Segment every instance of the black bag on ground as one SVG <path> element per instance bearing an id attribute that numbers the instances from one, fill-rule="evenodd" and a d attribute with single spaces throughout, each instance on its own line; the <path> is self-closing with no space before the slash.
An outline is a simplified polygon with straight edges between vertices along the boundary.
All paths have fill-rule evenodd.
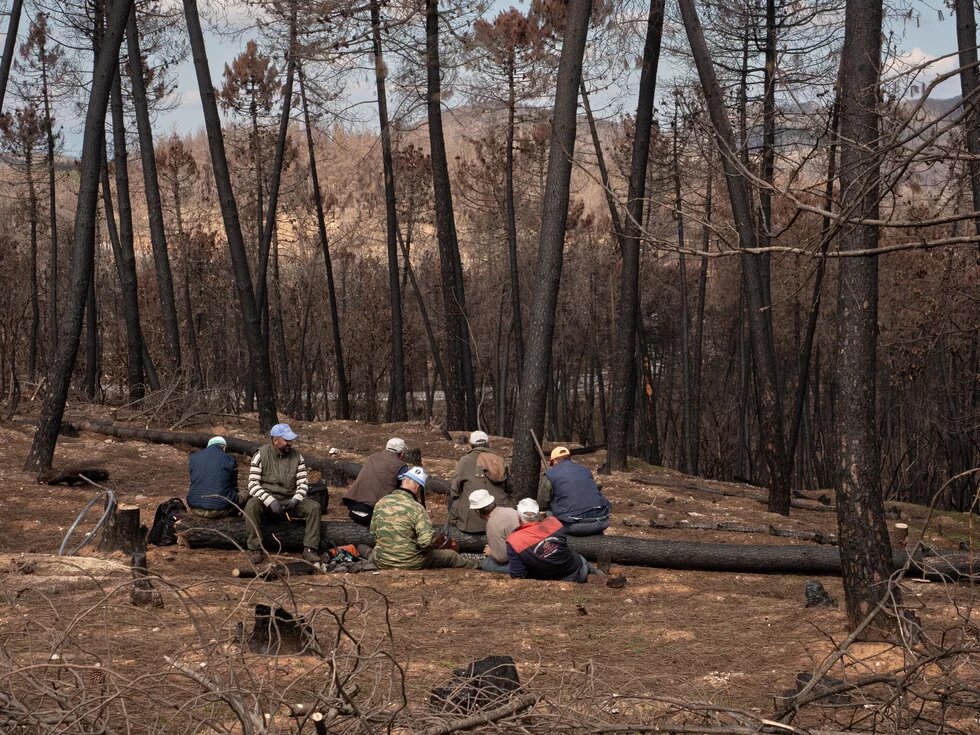
<path id="1" fill-rule="evenodd" d="M 181 498 L 175 497 L 160 504 L 157 508 L 152 526 L 147 537 L 147 543 L 159 546 L 169 546 L 177 543 L 177 536 L 175 530 L 175 522 L 185 514 L 187 509 Z"/>

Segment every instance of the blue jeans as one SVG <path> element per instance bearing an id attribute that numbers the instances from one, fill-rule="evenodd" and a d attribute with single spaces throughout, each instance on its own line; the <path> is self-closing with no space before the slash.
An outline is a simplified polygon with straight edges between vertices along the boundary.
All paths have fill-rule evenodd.
<path id="1" fill-rule="evenodd" d="M 506 563 L 502 564 L 497 562 L 490 556 L 485 556 L 481 563 L 481 568 L 483 571 L 490 572 L 502 573 L 506 574 L 509 573 L 509 564 Z"/>
<path id="2" fill-rule="evenodd" d="M 578 555 L 581 562 L 581 566 L 576 572 L 559 581 L 571 581 L 581 583 L 586 582 L 590 574 L 598 574 L 597 569 L 582 556 Z"/>
<path id="3" fill-rule="evenodd" d="M 574 536 L 578 536 L 601 535 L 605 529 L 609 527 L 609 515 L 604 518 L 598 519 L 586 519 L 575 521 L 561 519 L 567 534 Z"/>

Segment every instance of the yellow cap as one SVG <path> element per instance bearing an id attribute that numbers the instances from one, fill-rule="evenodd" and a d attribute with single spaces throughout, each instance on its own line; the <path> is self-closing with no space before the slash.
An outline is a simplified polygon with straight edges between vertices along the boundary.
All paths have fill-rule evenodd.
<path id="1" fill-rule="evenodd" d="M 567 447 L 562 446 L 558 446 L 551 451 L 550 458 L 553 461 L 559 458 L 566 457 L 570 456 L 570 452 Z"/>

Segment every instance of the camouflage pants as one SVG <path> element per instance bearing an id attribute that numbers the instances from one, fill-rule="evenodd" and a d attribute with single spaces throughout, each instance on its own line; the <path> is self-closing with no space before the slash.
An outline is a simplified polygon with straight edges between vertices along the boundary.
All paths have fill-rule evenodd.
<path id="1" fill-rule="evenodd" d="M 475 569 L 479 568 L 479 562 L 474 559 L 469 559 L 462 556 L 456 552 L 448 549 L 433 549 L 426 552 L 422 565 L 422 569 L 441 568 L 468 568 Z"/>

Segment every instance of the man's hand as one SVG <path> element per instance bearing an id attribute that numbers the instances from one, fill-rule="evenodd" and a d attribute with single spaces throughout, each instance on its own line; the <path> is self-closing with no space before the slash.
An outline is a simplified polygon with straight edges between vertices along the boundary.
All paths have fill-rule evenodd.
<path id="1" fill-rule="evenodd" d="M 483 553 L 486 557 L 490 555 L 490 549 L 489 545 L 485 545 L 484 550 L 483 548 Z"/>
<path id="2" fill-rule="evenodd" d="M 300 501 L 294 498 L 288 501 L 288 502 L 284 504 L 284 508 L 286 512 L 290 512 L 294 511 L 299 505 Z"/>
<path id="3" fill-rule="evenodd" d="M 282 504 L 278 500 L 274 499 L 268 506 L 268 510 L 275 515 L 281 515 L 284 511 Z"/>

